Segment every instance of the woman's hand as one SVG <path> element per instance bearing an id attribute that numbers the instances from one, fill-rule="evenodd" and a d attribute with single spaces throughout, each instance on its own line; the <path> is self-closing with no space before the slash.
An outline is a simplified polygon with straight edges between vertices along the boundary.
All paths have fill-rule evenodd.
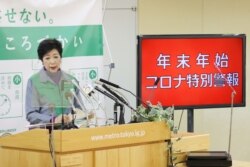
<path id="1" fill-rule="evenodd" d="M 64 123 L 70 123 L 72 120 L 73 119 L 71 114 L 66 115 L 68 114 L 64 114 L 63 117 Z M 59 115 L 55 118 L 54 123 L 62 123 L 62 115 Z"/>

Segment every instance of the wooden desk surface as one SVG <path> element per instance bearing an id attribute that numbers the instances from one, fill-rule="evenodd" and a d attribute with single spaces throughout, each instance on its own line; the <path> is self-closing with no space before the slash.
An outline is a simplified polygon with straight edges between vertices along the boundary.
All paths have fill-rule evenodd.
<path id="1" fill-rule="evenodd" d="M 232 165 L 232 167 L 250 167 L 250 162 L 242 161 L 233 160 Z"/>

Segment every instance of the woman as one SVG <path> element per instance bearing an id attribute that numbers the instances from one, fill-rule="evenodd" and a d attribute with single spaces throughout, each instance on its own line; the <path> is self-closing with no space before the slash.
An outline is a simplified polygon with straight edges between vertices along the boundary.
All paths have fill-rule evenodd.
<path id="1" fill-rule="evenodd" d="M 26 95 L 26 104 L 25 102 L 26 117 L 30 124 L 34 124 L 59 123 L 69 123 L 72 121 L 72 117 L 71 113 L 73 108 L 80 108 L 81 99 L 79 94 L 79 90 L 76 88 L 72 82 L 75 78 L 61 70 L 62 56 L 63 48 L 62 50 L 62 45 L 58 40 L 54 39 L 44 39 L 39 45 L 37 50 L 38 58 L 42 61 L 43 67 L 39 72 L 31 76 L 28 81 Z M 80 101 L 78 104 L 75 97 L 76 95 Z"/>

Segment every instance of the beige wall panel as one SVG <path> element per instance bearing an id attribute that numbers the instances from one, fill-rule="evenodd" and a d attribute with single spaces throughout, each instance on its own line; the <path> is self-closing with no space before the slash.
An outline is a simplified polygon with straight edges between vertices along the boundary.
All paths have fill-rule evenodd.
<path id="1" fill-rule="evenodd" d="M 183 33 L 181 34 L 192 33 L 201 33 L 202 27 L 202 1 L 200 0 L 142 0 L 138 0 L 138 24 L 139 28 L 138 33 L 141 34 L 176 34 Z"/>
<path id="2" fill-rule="evenodd" d="M 138 0 L 138 34 L 187 34 L 232 34 L 243 33 L 247 35 L 246 75 L 246 107 L 242 107 L 234 108 L 233 118 L 232 133 L 231 148 L 230 152 L 233 158 L 234 159 L 239 160 L 250 161 L 250 147 L 248 147 L 250 139 L 250 111 L 250 96 L 250 88 L 249 84 L 250 78 L 250 61 L 249 53 L 250 47 L 249 43 L 250 29 L 250 0 Z M 219 109 L 209 109 L 195 110 L 194 121 L 194 131 L 201 133 L 210 133 L 211 150 L 228 150 L 229 138 L 230 108 L 221 108 Z M 186 111 L 184 114 L 180 130 L 186 130 L 187 120 Z M 181 111 L 179 110 L 175 112 L 175 117 L 176 125 L 178 125 Z"/>
<path id="3" fill-rule="evenodd" d="M 231 33 L 233 34 L 242 33 L 246 34 L 247 38 L 246 73 L 246 98 L 249 99 L 250 91 L 249 87 L 250 61 L 249 53 L 250 47 L 248 40 L 250 35 L 250 0 L 204 0 L 204 17 L 203 21 L 204 29 L 204 33 Z M 202 121 L 197 121 L 197 127 L 204 127 L 199 130 L 205 131 L 209 131 L 211 135 L 211 149 L 216 150 L 227 150 L 228 148 L 229 136 L 230 108 L 226 108 L 222 109 L 207 110 L 203 111 L 203 116 Z M 248 145 L 250 138 L 250 121 L 249 123 L 250 114 L 249 109 L 250 101 L 247 99 L 246 104 L 247 107 L 239 108 L 234 108 L 233 121 L 232 132 L 231 147 L 230 151 L 232 155 L 233 159 L 244 160 L 250 161 L 250 151 L 249 147 L 244 147 L 244 145 Z"/>
<path id="4" fill-rule="evenodd" d="M 204 0 L 204 16 L 203 20 L 204 30 L 205 33 L 246 33 L 250 34 L 250 26 L 249 22 L 250 10 L 250 1 L 248 0 Z"/>

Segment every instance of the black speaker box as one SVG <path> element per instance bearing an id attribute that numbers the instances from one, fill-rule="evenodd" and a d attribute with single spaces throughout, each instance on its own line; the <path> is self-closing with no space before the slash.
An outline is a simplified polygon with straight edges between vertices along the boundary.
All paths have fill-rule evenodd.
<path id="1" fill-rule="evenodd" d="M 192 151 L 194 152 L 189 152 L 187 155 L 187 159 L 186 163 L 188 167 L 228 167 L 232 166 L 232 162 L 230 154 L 224 151 Z"/>

